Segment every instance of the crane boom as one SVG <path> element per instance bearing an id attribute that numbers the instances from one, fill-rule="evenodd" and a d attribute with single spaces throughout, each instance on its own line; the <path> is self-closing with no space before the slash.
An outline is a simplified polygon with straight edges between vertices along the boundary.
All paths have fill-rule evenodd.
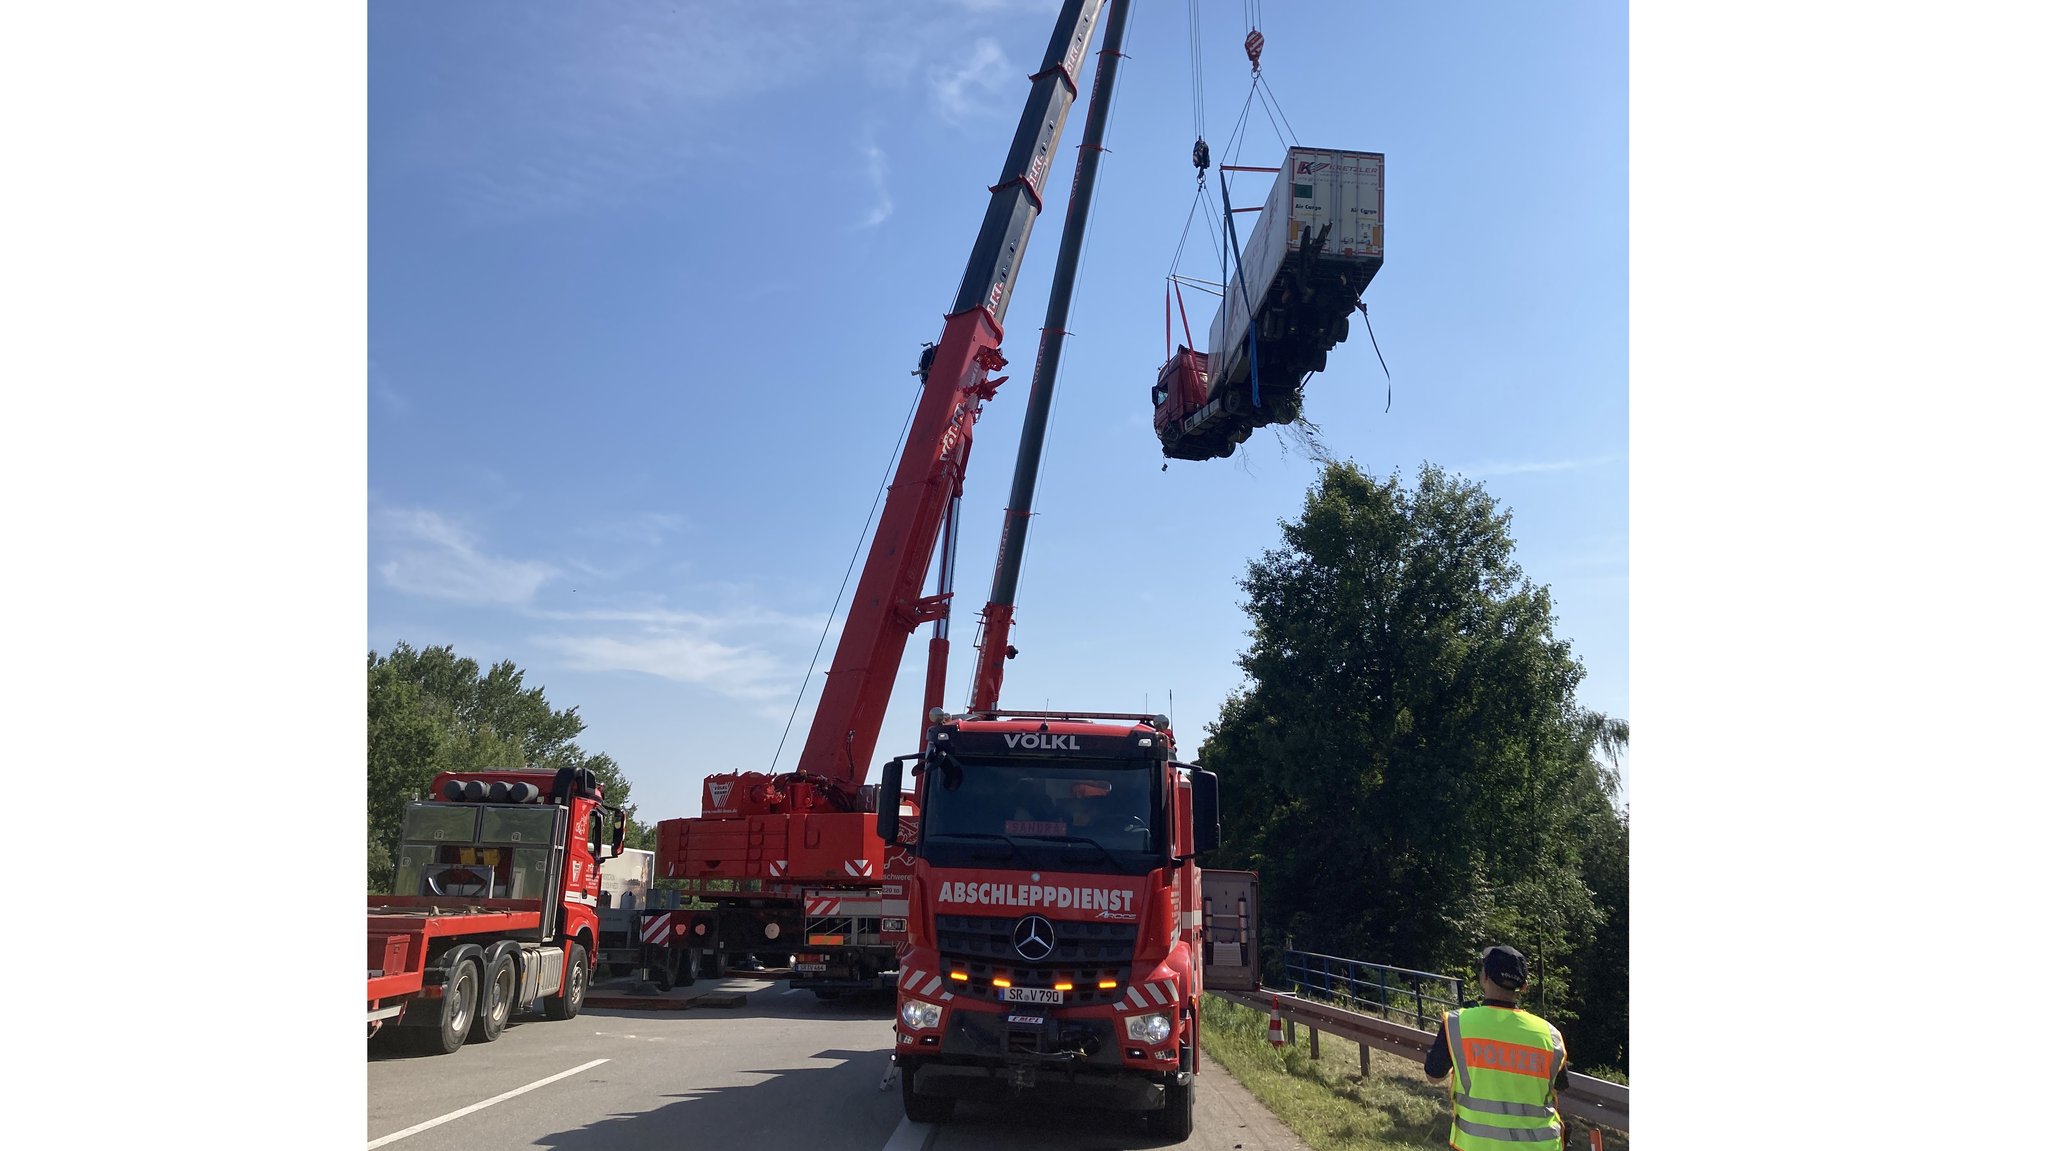
<path id="1" fill-rule="evenodd" d="M 921 596 L 946 510 L 959 490 L 979 409 L 1007 377 L 991 378 L 1002 366 L 1002 322 L 1033 225 L 1043 206 L 1042 190 L 1077 90 L 1076 76 L 1105 0 L 1065 0 L 1020 119 L 940 339 L 921 369 L 923 391 L 797 767 L 797 774 L 851 794 L 864 782 L 907 640 L 916 626 L 942 617 L 950 593 Z"/>
<path id="2" fill-rule="evenodd" d="M 1065 339 L 1073 287 L 1086 230 L 1129 9 L 1129 0 L 1111 6 L 1058 253 L 1013 475 L 1013 483 L 1000 538 L 990 600 L 983 613 L 983 630 L 970 697 L 970 712 L 984 712 L 997 708 L 1005 661 L 1011 654 L 1008 638 L 1014 616 L 1015 598 L 1052 398 Z"/>

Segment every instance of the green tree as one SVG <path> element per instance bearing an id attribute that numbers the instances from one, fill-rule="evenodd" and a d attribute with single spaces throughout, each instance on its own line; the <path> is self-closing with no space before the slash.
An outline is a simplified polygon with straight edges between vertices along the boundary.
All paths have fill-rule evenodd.
<path id="1" fill-rule="evenodd" d="M 575 766 L 593 771 L 604 787 L 606 799 L 627 811 L 630 826 L 634 822 L 628 782 L 611 756 L 587 752 L 573 741 L 585 725 L 574 707 L 556 710 L 546 699 L 544 689 L 525 687 L 523 671 L 507 660 L 486 669 L 445 645 L 416 650 L 401 641 L 386 655 L 370 652 L 368 667 L 368 794 L 370 890 L 381 891 L 388 885 L 405 803 L 423 794 L 432 777 L 441 772 L 501 768 L 548 771 Z"/>
<path id="2" fill-rule="evenodd" d="M 1413 487 L 1371 477 L 1349 463 L 1326 465 L 1298 520 L 1281 524 L 1282 544 L 1251 563 L 1242 581 L 1252 640 L 1239 659 L 1248 683 L 1226 702 L 1202 749 L 1202 763 L 1224 777 L 1225 846 L 1216 863 L 1260 870 L 1269 946 L 1291 938 L 1304 949 L 1448 972 L 1469 972 L 1480 945 L 1507 941 L 1539 960 L 1535 994 L 1562 1024 L 1579 1005 L 1570 988 L 1572 966 L 1609 916 L 1586 879 L 1581 849 L 1619 821 L 1609 799 L 1616 781 L 1597 756 L 1626 744 L 1627 726 L 1577 706 L 1574 695 L 1585 671 L 1554 630 L 1549 591 L 1530 582 L 1514 562 L 1509 514 L 1477 485 L 1425 464 Z"/>

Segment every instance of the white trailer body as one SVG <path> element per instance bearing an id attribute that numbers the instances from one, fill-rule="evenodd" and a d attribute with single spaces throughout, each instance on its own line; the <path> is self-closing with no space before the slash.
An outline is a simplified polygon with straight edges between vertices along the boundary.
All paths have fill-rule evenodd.
<path id="1" fill-rule="evenodd" d="M 1266 299 L 1289 256 L 1318 245 L 1317 260 L 1358 265 L 1367 282 L 1383 261 L 1384 153 L 1290 148 L 1255 223 L 1243 237 L 1242 264 L 1236 268 L 1208 331 L 1211 391 L 1248 373 L 1246 338 L 1252 318 L 1263 310 Z"/>

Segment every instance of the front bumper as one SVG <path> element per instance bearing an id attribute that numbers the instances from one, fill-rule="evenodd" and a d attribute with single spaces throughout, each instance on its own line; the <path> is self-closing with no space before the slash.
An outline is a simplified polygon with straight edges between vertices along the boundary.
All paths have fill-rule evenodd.
<path id="1" fill-rule="evenodd" d="M 915 1071 L 919 1092 L 956 1098 L 1001 1099 L 1022 1088 L 1053 1088 L 1076 1104 L 1128 1110 L 1155 1110 L 1165 1105 L 1165 1086 L 1190 1082 L 1189 1060 L 1170 1037 L 1166 1045 L 1150 1047 L 1136 1043 L 1122 1033 L 1120 1017 L 1074 1017 L 1020 1006 L 1006 1012 L 948 1010 L 940 1032 L 909 1033 L 898 1025 L 897 1063 Z"/>

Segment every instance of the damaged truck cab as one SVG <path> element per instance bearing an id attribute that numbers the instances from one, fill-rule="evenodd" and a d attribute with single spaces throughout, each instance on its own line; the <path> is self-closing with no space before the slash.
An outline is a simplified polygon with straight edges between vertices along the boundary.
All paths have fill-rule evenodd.
<path id="1" fill-rule="evenodd" d="M 883 771 L 883 794 L 900 788 L 903 764 L 913 762 L 920 823 L 904 831 L 899 849 L 908 853 L 908 917 L 897 999 L 895 1056 L 906 1113 L 913 1121 L 943 1121 L 960 1098 L 1006 1100 L 1032 1088 L 1055 1087 L 1074 1102 L 1151 1112 L 1162 1133 L 1181 1139 L 1192 1131 L 1201 977 L 1201 878 L 1195 857 L 1220 841 L 1216 776 L 1175 760 L 1172 733 L 1164 716 L 1001 712 L 935 718 L 923 754 L 892 760 Z M 897 844 L 899 823 L 885 814 L 878 831 Z"/>

